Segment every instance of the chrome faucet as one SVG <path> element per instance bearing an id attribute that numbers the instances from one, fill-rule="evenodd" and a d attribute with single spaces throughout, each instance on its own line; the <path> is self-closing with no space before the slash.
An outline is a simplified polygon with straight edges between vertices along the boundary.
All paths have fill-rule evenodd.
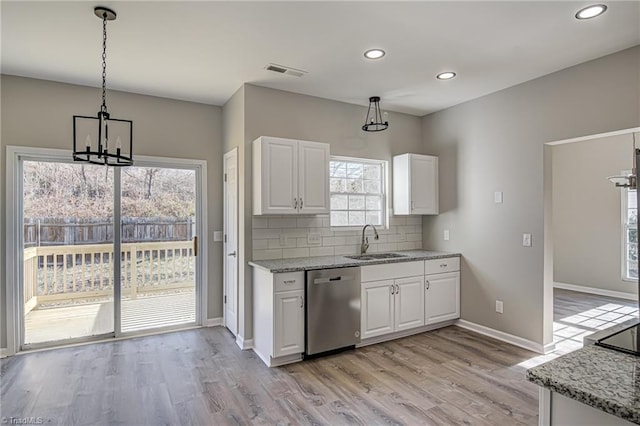
<path id="1" fill-rule="evenodd" d="M 374 239 L 377 240 L 380 238 L 374 225 L 371 224 L 367 224 L 363 227 L 362 232 L 361 253 L 361 255 L 367 254 L 366 253 L 369 246 L 368 237 L 365 237 L 365 232 L 367 227 L 370 226 L 373 228 L 374 232 Z"/>

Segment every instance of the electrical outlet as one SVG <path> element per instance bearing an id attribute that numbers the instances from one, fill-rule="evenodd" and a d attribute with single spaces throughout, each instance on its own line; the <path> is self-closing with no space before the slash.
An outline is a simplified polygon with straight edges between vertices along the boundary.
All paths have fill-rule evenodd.
<path id="1" fill-rule="evenodd" d="M 503 301 L 497 300 L 495 302 L 495 308 L 496 312 L 502 314 L 503 312 Z"/>
<path id="2" fill-rule="evenodd" d="M 498 204 L 503 203 L 503 192 L 499 191 L 494 193 L 494 203 Z"/>
<path id="3" fill-rule="evenodd" d="M 308 233 L 307 236 L 307 243 L 311 245 L 313 245 L 311 244 L 317 245 L 321 244 L 321 234 L 319 233 Z"/>
<path id="4" fill-rule="evenodd" d="M 444 239 L 445 241 L 449 241 L 450 237 L 450 233 L 448 229 L 445 229 L 444 232 Z"/>
<path id="5" fill-rule="evenodd" d="M 525 247 L 531 247 L 532 245 L 532 235 L 529 233 L 524 233 L 522 236 L 522 245 Z"/>
<path id="6" fill-rule="evenodd" d="M 280 234 L 280 246 L 287 246 L 289 243 L 289 237 L 285 234 Z"/>

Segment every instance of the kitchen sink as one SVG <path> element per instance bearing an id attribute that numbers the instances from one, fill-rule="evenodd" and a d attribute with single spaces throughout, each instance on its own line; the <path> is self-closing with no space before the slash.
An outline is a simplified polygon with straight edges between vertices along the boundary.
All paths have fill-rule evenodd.
<path id="1" fill-rule="evenodd" d="M 350 256 L 344 256 L 344 257 L 355 260 L 373 260 L 388 259 L 406 257 L 408 256 L 406 255 L 395 253 L 373 253 L 371 254 L 358 255 Z"/>

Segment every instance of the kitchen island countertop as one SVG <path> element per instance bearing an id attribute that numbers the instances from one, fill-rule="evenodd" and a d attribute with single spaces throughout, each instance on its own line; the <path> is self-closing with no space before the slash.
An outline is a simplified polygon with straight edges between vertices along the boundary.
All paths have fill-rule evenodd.
<path id="1" fill-rule="evenodd" d="M 405 262 L 455 257 L 460 257 L 460 253 L 454 253 L 438 251 L 420 250 L 409 250 L 407 251 L 394 251 L 394 253 L 405 255 L 402 257 L 383 259 L 365 260 L 359 260 L 351 259 L 341 255 L 298 258 L 269 260 L 258 260 L 250 261 L 249 265 L 266 270 L 272 273 L 279 273 L 322 269 L 348 267 Z"/>
<path id="2" fill-rule="evenodd" d="M 557 393 L 636 424 L 640 424 L 640 357 L 633 355 L 594 345 L 590 345 L 538 366 L 527 370 L 527 379 L 536 384 Z"/>

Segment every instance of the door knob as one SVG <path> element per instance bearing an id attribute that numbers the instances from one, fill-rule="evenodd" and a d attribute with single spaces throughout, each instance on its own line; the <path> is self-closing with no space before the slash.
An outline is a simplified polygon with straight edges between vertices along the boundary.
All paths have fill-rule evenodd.
<path id="1" fill-rule="evenodd" d="M 228 253 L 228 256 L 231 256 L 236 257 L 236 251 L 232 251 L 234 252 Z"/>

